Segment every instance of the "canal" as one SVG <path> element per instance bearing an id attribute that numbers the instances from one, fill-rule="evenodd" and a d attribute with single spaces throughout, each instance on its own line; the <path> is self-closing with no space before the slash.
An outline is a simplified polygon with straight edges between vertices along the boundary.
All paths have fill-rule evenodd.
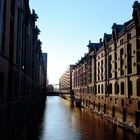
<path id="1" fill-rule="evenodd" d="M 72 106 L 68 101 L 56 96 L 54 97 L 47 97 L 46 105 L 43 117 L 41 126 L 40 128 L 41 132 L 39 136 L 39 140 L 138 140 L 140 137 L 139 136 L 129 132 L 119 127 L 112 125 L 112 123 L 108 122 L 107 121 L 100 118 L 100 117 L 93 113 L 85 109 L 80 109 Z"/>

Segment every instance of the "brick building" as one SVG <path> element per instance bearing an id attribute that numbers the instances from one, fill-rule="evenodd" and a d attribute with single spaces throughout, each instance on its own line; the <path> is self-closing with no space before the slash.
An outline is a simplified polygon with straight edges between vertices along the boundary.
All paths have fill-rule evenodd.
<path id="1" fill-rule="evenodd" d="M 114 120 L 119 120 L 119 122 L 122 122 L 128 126 L 133 126 L 133 128 L 139 128 L 140 126 L 140 66 L 140 16 L 140 4 L 136 0 L 133 5 L 133 13 L 132 19 L 128 21 L 123 24 L 118 24 L 114 23 L 112 27 L 112 33 L 110 34 L 105 33 L 102 42 L 101 38 L 99 43 L 93 43 L 89 42 L 88 46 L 89 52 L 82 58 L 78 62 L 73 69 L 72 74 L 72 81 L 73 85 L 72 87 L 76 95 L 78 95 L 82 100 L 82 104 L 97 112 L 102 113 L 106 116 L 106 115 Z"/>
<path id="2" fill-rule="evenodd" d="M 63 73 L 59 80 L 59 91 L 63 93 L 67 93 L 71 92 L 72 88 L 72 70 L 74 66 L 75 65 L 70 65 L 68 69 Z"/>
<path id="3" fill-rule="evenodd" d="M 43 91 L 45 91 L 46 85 L 46 73 L 47 71 L 45 67 L 41 50 L 41 42 L 38 38 L 40 31 L 35 23 L 38 17 L 34 10 L 31 14 L 29 4 L 29 0 L 1 0 L 0 3 L 0 128 L 3 126 L 9 126 L 6 124 L 14 124 L 14 122 L 18 122 L 23 119 L 27 117 L 27 115 L 31 110 L 31 108 L 36 100 L 36 103 L 43 97 Z M 38 101 L 37 100 L 38 97 Z"/>

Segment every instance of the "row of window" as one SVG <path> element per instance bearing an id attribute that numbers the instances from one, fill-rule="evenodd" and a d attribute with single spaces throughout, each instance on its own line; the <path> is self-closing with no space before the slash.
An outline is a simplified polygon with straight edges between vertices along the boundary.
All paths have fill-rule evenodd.
<path id="1" fill-rule="evenodd" d="M 128 33 L 127 36 L 127 40 L 128 42 L 131 38 L 131 33 Z M 119 42 L 121 46 L 122 45 L 124 44 L 124 39 L 123 38 L 121 39 L 120 40 Z M 112 50 L 112 47 L 109 47 L 108 50 L 109 54 Z"/>
<path id="2" fill-rule="evenodd" d="M 125 93 L 125 86 L 124 82 L 121 82 L 120 85 L 116 82 L 114 85 L 114 93 L 116 94 L 121 93 L 119 94 L 124 95 Z M 133 93 L 133 85 L 132 81 L 129 80 L 129 77 L 128 79 L 128 85 L 126 85 L 128 89 L 128 98 L 130 98 L 130 97 Z M 111 82 L 107 88 L 107 92 L 108 94 L 112 94 L 113 92 L 113 86 Z M 98 94 L 103 93 L 104 86 L 102 85 L 104 84 L 96 86 L 98 87 L 98 91 L 97 89 L 98 93 Z M 137 87 L 137 96 L 140 96 L 140 87 L 138 86 Z M 138 85 L 140 85 L 140 77 L 137 81 L 137 85 Z"/>
<path id="3" fill-rule="evenodd" d="M 104 68 L 103 64 L 103 60 L 101 60 L 101 66 L 99 61 L 98 63 L 98 67 L 97 65 L 98 69 L 97 67 L 98 73 L 98 80 L 103 80 L 103 66 Z"/>
<path id="4" fill-rule="evenodd" d="M 120 88 L 119 85 L 117 82 L 114 84 L 114 88 L 115 92 L 114 93 L 117 94 L 120 92 L 121 95 L 124 95 L 125 91 L 124 82 L 121 82 L 120 84 Z M 108 87 L 108 93 L 111 94 L 113 93 L 113 89 L 112 83 L 110 83 Z M 130 90 L 129 88 L 128 90 Z M 131 87 L 132 87 L 132 86 L 131 85 Z"/>
<path id="5" fill-rule="evenodd" d="M 131 38 L 131 33 L 128 33 L 127 36 L 127 40 L 128 42 Z M 120 45 L 123 45 L 124 41 L 123 39 L 124 38 L 120 39 Z"/>
<path id="6" fill-rule="evenodd" d="M 132 51 L 132 47 L 130 43 L 128 43 L 127 48 L 127 74 L 131 74 L 132 72 L 132 54 L 131 56 Z M 124 66 L 124 61 L 123 57 L 124 53 L 124 49 L 122 47 L 120 50 L 120 74 L 121 76 L 124 75 L 123 64 Z M 109 71 L 108 72 L 109 78 L 112 78 L 112 71 L 111 73 L 112 67 L 112 55 L 110 55 L 108 61 L 108 67 Z M 115 62 L 115 69 L 117 69 L 117 62 Z M 117 55 L 115 52 L 115 57 L 117 57 Z M 116 75 L 117 77 L 117 73 L 116 71 Z"/>
<path id="7" fill-rule="evenodd" d="M 133 83 L 128 77 L 128 83 L 126 86 L 124 82 L 121 82 L 120 85 L 116 82 L 114 85 L 114 93 L 116 94 L 120 93 L 120 95 L 125 95 L 125 86 L 127 87 L 128 93 L 128 97 L 129 99 L 132 94 L 133 96 Z M 108 94 L 112 94 L 113 92 L 113 84 L 111 83 L 105 88 L 106 87 L 102 84 L 100 85 L 96 85 L 94 89 L 94 86 L 89 88 L 89 93 L 99 94 L 103 94 L 105 90 Z M 140 86 L 137 86 L 137 96 L 140 96 Z M 137 85 L 140 85 L 140 78 L 138 79 L 137 80 Z M 81 90 L 80 91 L 81 93 Z"/>

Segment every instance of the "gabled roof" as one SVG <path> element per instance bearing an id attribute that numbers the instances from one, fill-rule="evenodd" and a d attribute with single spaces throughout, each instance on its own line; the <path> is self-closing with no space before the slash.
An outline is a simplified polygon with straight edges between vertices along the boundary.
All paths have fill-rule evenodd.
<path id="1" fill-rule="evenodd" d="M 123 29 L 124 31 L 124 24 L 118 24 L 114 23 L 112 27 L 113 30 L 114 28 L 117 32 L 118 33 L 122 31 Z"/>
<path id="2" fill-rule="evenodd" d="M 111 40 L 112 38 L 112 34 L 110 34 L 104 33 L 104 38 L 107 42 Z"/>
<path id="3" fill-rule="evenodd" d="M 124 23 L 124 26 L 128 26 L 129 24 L 133 22 L 133 19 L 130 20 Z"/>
<path id="4" fill-rule="evenodd" d="M 94 49 L 92 48 L 99 49 L 101 46 L 102 48 L 103 43 L 102 42 L 98 43 L 91 43 L 91 41 L 88 42 L 90 43 L 86 46 L 90 49 Z"/>

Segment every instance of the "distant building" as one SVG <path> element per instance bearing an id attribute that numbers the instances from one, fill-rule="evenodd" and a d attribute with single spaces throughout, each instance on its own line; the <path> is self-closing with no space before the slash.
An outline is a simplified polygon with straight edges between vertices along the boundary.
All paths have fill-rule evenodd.
<path id="1" fill-rule="evenodd" d="M 74 66 L 75 65 L 70 65 L 68 69 L 63 73 L 59 80 L 59 91 L 63 93 L 67 93 L 71 92 L 72 88 L 72 71 L 71 71 Z"/>
<path id="2" fill-rule="evenodd" d="M 54 86 L 52 84 L 48 84 L 46 88 L 46 91 L 50 93 L 53 92 L 54 92 Z"/>

